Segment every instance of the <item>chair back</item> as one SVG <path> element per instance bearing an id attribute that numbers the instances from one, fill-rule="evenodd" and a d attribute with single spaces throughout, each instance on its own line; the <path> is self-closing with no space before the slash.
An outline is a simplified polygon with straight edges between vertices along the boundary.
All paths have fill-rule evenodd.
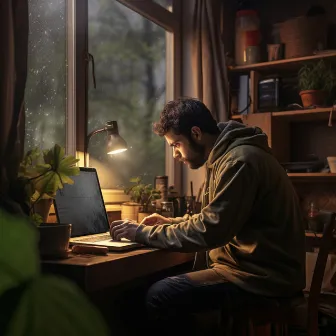
<path id="1" fill-rule="evenodd" d="M 328 211 L 321 210 L 319 213 L 319 218 L 325 225 L 323 234 L 319 244 L 319 250 L 314 270 L 308 299 L 307 330 L 309 336 L 319 336 L 318 325 L 318 314 L 320 294 L 325 270 L 328 256 L 332 249 L 333 245 L 334 237 L 334 233 L 336 225 L 336 213 Z"/>

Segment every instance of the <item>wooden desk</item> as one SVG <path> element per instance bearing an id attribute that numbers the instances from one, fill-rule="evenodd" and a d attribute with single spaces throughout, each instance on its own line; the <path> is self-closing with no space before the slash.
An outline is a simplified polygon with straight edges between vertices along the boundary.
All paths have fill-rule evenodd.
<path id="1" fill-rule="evenodd" d="M 58 274 L 67 277 L 75 282 L 87 293 L 91 293 L 118 286 L 131 281 L 149 276 L 161 271 L 167 270 L 170 268 L 192 262 L 194 255 L 193 253 L 187 253 L 171 252 L 144 247 L 144 248 L 126 252 L 118 252 L 110 253 L 106 256 L 82 255 L 70 254 L 69 259 L 59 260 L 46 260 L 42 261 L 42 272 L 47 273 Z M 306 232 L 306 243 L 310 248 L 318 246 L 322 235 Z"/>
<path id="2" fill-rule="evenodd" d="M 185 253 L 171 252 L 148 248 L 142 248 L 131 251 L 110 253 L 106 256 L 84 255 L 78 255 L 70 253 L 69 258 L 62 260 L 46 260 L 42 261 L 42 271 L 45 273 L 50 273 L 64 276 L 74 281 L 87 293 L 91 293 L 118 286 L 131 281 L 154 274 L 161 271 L 190 262 L 194 259 L 194 253 Z"/>
<path id="3" fill-rule="evenodd" d="M 77 283 L 86 293 L 91 293 L 118 286 L 131 281 L 149 276 L 161 271 L 190 262 L 194 259 L 194 253 L 187 253 L 171 252 L 144 247 L 144 248 L 134 250 L 126 252 L 118 252 L 110 253 L 106 256 L 84 255 L 78 255 L 70 253 L 69 258 L 62 260 L 46 260 L 42 261 L 42 272 L 47 273 L 58 274 L 66 277 Z M 306 232 L 306 242 L 310 247 L 318 245 L 318 242 L 321 238 L 321 234 L 317 234 Z"/>
<path id="4" fill-rule="evenodd" d="M 111 331 L 111 335 L 138 335 L 141 328 L 146 332 L 146 324 L 142 323 L 147 319 L 144 302 L 144 296 L 150 284 L 168 275 L 175 275 L 177 271 L 190 271 L 194 254 L 171 252 L 143 247 L 132 251 L 110 253 L 106 256 L 82 255 L 70 254 L 68 259 L 60 260 L 45 260 L 41 262 L 42 272 L 66 277 L 79 285 L 94 305 L 98 308 Z"/>

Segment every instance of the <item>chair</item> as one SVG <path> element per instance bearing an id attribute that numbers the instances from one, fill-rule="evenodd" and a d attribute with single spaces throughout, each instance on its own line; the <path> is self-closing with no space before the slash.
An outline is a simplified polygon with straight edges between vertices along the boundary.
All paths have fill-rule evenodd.
<path id="1" fill-rule="evenodd" d="M 227 333 L 227 327 L 223 323 L 228 321 L 227 316 L 221 316 L 221 333 L 225 335 L 229 334 L 237 336 L 268 336 L 272 335 L 283 336 L 288 336 L 288 325 L 293 324 L 292 305 L 292 300 L 285 300 L 279 303 L 274 300 L 270 300 L 264 307 L 253 307 L 237 315 L 231 317 L 230 333 Z M 319 244 L 319 250 L 312 279 L 307 305 L 307 319 L 303 325 L 306 329 L 309 336 L 319 336 L 318 322 L 319 300 L 324 274 L 328 256 L 333 247 L 336 213 L 327 211 L 320 211 L 319 218 L 325 225 L 325 229 Z"/>
<path id="2" fill-rule="evenodd" d="M 326 265 L 329 254 L 333 247 L 334 237 L 334 232 L 336 224 L 335 217 L 336 219 L 336 213 L 332 212 L 324 211 L 320 211 L 319 217 L 326 224 L 324 232 L 321 241 L 314 271 L 308 299 L 307 327 L 308 335 L 313 336 L 318 335 L 318 313 L 320 293 L 324 275 Z"/>

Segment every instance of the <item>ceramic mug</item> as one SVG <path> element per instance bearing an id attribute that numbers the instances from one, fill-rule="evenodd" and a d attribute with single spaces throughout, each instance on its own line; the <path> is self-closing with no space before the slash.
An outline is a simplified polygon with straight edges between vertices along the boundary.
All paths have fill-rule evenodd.
<path id="1" fill-rule="evenodd" d="M 259 46 L 247 46 L 245 50 L 245 54 L 246 64 L 252 64 L 260 62 L 260 50 Z"/>

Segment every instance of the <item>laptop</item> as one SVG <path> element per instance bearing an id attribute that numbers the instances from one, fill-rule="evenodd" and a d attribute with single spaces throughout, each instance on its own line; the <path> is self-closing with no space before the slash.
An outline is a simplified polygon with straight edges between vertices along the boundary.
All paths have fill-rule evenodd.
<path id="1" fill-rule="evenodd" d="M 111 251 L 121 251 L 133 249 L 142 246 L 141 244 L 124 239 L 120 241 L 112 240 L 109 231 L 109 223 L 96 169 L 94 168 L 86 168 L 80 167 L 80 174 L 76 176 L 71 177 L 74 181 L 74 185 L 65 184 L 63 189 L 57 191 L 54 201 L 55 211 L 59 223 L 71 223 L 72 227 L 71 232 L 70 245 L 85 245 L 106 246 Z"/>

